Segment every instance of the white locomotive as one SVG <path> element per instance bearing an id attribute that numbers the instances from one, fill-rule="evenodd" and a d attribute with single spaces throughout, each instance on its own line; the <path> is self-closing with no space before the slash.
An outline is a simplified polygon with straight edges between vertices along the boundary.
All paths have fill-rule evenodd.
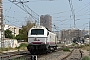
<path id="1" fill-rule="evenodd" d="M 43 26 L 35 26 L 31 28 L 28 33 L 28 43 L 29 43 L 27 47 L 28 51 L 30 51 L 31 54 L 37 54 L 44 53 L 56 50 L 57 48 L 57 39 L 56 34 L 51 32 Z"/>

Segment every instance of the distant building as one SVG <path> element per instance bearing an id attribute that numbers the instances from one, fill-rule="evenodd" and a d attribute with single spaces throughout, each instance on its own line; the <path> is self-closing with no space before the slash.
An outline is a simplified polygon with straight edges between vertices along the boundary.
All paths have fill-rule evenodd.
<path id="1" fill-rule="evenodd" d="M 51 31 L 52 31 L 52 17 L 49 15 L 41 15 L 40 18 L 40 25 L 44 26 Z"/>
<path id="2" fill-rule="evenodd" d="M 58 41 L 59 39 L 60 41 L 60 31 L 54 31 L 52 32 L 56 33 Z"/>
<path id="3" fill-rule="evenodd" d="M 61 39 L 60 38 L 60 31 L 54 31 L 52 32 L 56 33 L 57 39 L 57 43 L 60 43 Z"/>
<path id="4" fill-rule="evenodd" d="M 15 36 L 19 34 L 19 28 L 14 26 L 6 25 L 4 26 L 4 30 L 8 29 L 13 32 L 11 33 Z"/>
<path id="5" fill-rule="evenodd" d="M 9 26 L 11 25 L 5 24 L 4 26 L 4 30 L 9 29 Z"/>
<path id="6" fill-rule="evenodd" d="M 17 45 L 18 44 L 16 39 L 8 39 L 4 37 L 3 44 L 4 42 L 3 47 L 7 48 L 10 47 L 15 48 Z M 7 24 L 5 24 L 4 27 L 4 31 L 7 29 L 11 30 L 13 35 L 15 35 L 15 36 L 19 34 L 19 28 L 14 26 L 11 26 Z M 2 46 L 1 39 L 1 38 L 0 39 L 0 48 Z M 1 37 L 1 29 L 0 30 L 0 37 Z"/>
<path id="7" fill-rule="evenodd" d="M 80 40 L 80 37 L 82 37 L 81 33 L 82 35 L 81 30 L 77 29 L 72 29 L 64 30 L 66 29 L 62 30 L 61 31 L 61 40 L 65 42 L 73 42 L 71 41 L 75 38 L 78 40 Z"/>
<path id="8" fill-rule="evenodd" d="M 84 35 L 89 35 L 89 30 L 82 30 L 81 33 L 82 33 L 82 37 L 86 36 Z"/>
<path id="9" fill-rule="evenodd" d="M 4 47 L 7 48 L 11 48 L 9 47 L 14 48 L 18 46 L 18 41 L 15 39 L 6 39 L 5 37 L 4 42 Z M 1 46 L 1 41 L 0 43 L 0 48 Z"/>

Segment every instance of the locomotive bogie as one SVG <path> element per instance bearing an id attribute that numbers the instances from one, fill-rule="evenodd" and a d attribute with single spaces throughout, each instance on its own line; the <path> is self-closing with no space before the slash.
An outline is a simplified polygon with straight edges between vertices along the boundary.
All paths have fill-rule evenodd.
<path id="1" fill-rule="evenodd" d="M 28 52 L 29 50 L 31 54 L 39 54 L 44 52 L 48 52 L 48 50 L 47 45 L 44 44 L 40 45 L 28 45 L 27 49 L 28 47 Z"/>

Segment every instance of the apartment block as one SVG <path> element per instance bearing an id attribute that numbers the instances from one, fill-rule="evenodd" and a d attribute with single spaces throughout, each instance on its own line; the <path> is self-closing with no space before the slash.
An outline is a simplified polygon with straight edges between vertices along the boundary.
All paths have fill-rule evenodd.
<path id="1" fill-rule="evenodd" d="M 65 40 L 63 41 L 69 40 L 73 40 L 75 38 L 83 37 L 82 36 L 81 30 L 77 29 L 72 29 L 64 30 L 66 29 L 62 30 L 61 31 L 61 40 Z"/>
<path id="2" fill-rule="evenodd" d="M 4 28 L 4 30 L 8 29 L 13 32 L 11 33 L 15 36 L 19 34 L 19 27 L 7 25 L 5 25 Z"/>

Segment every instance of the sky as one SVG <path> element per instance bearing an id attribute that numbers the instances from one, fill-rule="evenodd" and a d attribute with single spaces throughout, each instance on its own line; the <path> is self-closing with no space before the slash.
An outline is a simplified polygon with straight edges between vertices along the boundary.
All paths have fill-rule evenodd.
<path id="1" fill-rule="evenodd" d="M 30 14 L 31 13 L 34 17 L 36 17 L 38 16 L 34 15 L 36 14 L 40 15 L 38 17 L 40 17 L 42 15 L 50 14 L 48 15 L 52 16 L 52 26 L 56 26 L 54 27 L 58 30 L 67 29 L 75 28 L 82 29 L 89 29 L 90 13 L 90 0 L 81 0 L 83 1 L 75 0 L 15 0 L 19 2 L 21 1 L 23 1 L 26 3 L 23 3 L 23 4 L 28 6 L 33 12 L 32 12 L 24 6 L 24 8 L 28 10 Z M 17 3 L 18 2 L 11 3 L 13 2 L 11 2 L 8 0 L 3 0 L 2 4 L 3 6 L 3 13 L 4 19 L 3 17 L 4 23 L 4 24 L 8 24 L 14 26 L 21 27 L 23 24 L 24 26 L 28 17 L 33 23 L 35 21 L 29 17 L 31 16 L 23 10 L 17 6 L 18 5 L 21 7 L 23 6 L 19 4 L 21 3 L 19 3 L 16 5 L 13 3 Z M 25 2 L 27 1 L 29 1 L 29 2 Z"/>

